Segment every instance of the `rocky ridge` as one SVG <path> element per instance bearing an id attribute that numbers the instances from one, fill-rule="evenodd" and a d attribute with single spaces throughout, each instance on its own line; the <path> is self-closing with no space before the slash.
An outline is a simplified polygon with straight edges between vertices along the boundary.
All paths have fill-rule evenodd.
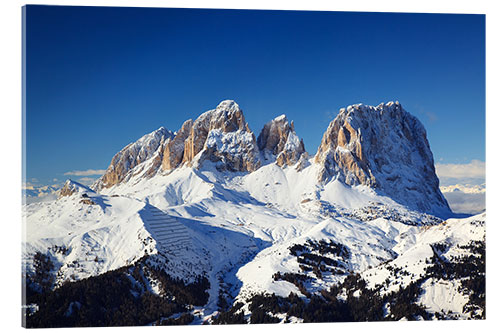
<path id="1" fill-rule="evenodd" d="M 333 180 L 339 180 L 350 186 L 365 185 L 384 195 L 388 195 L 396 201 L 418 211 L 444 216 L 450 213 L 450 209 L 439 188 L 439 181 L 435 172 L 433 159 L 424 127 L 417 118 L 406 112 L 398 102 L 383 103 L 375 107 L 359 104 L 341 109 L 337 117 L 329 124 L 314 158 L 309 159 L 302 140 L 296 134 L 293 121 L 289 121 L 284 114 L 265 124 L 257 139 L 250 129 L 238 104 L 231 100 L 224 100 L 214 109 L 201 114 L 196 120 L 187 120 L 176 134 L 161 128 L 130 144 L 114 156 L 105 175 L 94 185 L 94 189 L 107 188 L 125 181 L 134 176 L 145 177 L 168 173 L 180 167 L 200 168 L 207 162 L 212 162 L 218 171 L 253 172 L 265 164 L 274 163 L 283 168 L 293 166 L 300 171 L 313 162 L 318 167 L 317 178 L 318 184 L 325 184 Z"/>
<path id="2" fill-rule="evenodd" d="M 254 134 L 250 129 L 238 104 L 231 100 L 224 100 L 215 109 L 207 111 L 194 120 L 190 119 L 184 122 L 179 131 L 173 133 L 163 128 L 146 135 L 137 141 L 128 145 L 114 156 L 106 172 L 93 186 L 97 190 L 110 187 L 128 180 L 133 176 L 141 174 L 147 177 L 151 177 L 158 173 L 167 173 L 179 167 L 184 166 L 200 168 L 206 160 L 213 162 L 219 170 L 250 172 L 254 171 L 261 166 L 259 151 Z M 290 165 L 295 158 L 295 153 L 285 149 L 286 154 L 279 158 L 281 166 L 285 164 Z M 299 141 L 294 131 L 289 141 Z M 302 150 L 298 156 L 304 151 L 302 142 L 300 141 Z"/>
<path id="3" fill-rule="evenodd" d="M 105 173 L 92 187 L 97 190 L 110 187 L 125 181 L 133 175 L 143 171 L 146 176 L 150 177 L 154 175 L 162 163 L 164 147 L 166 143 L 174 137 L 173 133 L 161 126 L 159 129 L 145 135 L 135 142 L 131 143 L 124 148 L 113 157 L 110 164 Z M 131 173 L 130 171 L 139 166 L 141 167 Z M 147 161 L 151 162 L 148 164 L 142 164 Z"/>

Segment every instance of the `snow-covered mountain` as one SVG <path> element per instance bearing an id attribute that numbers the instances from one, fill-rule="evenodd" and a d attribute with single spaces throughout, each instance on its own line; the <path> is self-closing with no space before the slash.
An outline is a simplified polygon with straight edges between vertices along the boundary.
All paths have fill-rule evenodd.
<path id="1" fill-rule="evenodd" d="M 201 114 L 196 120 L 187 120 L 176 133 L 161 128 L 130 144 L 114 156 L 106 173 L 91 188 L 68 180 L 56 201 L 31 204 L 22 207 L 25 220 L 24 267 L 35 287 L 53 275 L 50 285 L 65 289 L 64 281 L 80 281 L 88 276 L 97 279 L 108 274 L 126 274 L 136 287 L 130 292 L 139 295 L 149 292 L 165 302 L 180 298 L 179 294 L 166 295 L 168 287 L 154 271 L 159 269 L 172 278 L 191 283 L 206 279 L 207 300 L 192 303 L 184 312 L 194 316 L 189 322 L 277 321 L 309 321 L 307 312 L 291 314 L 284 307 L 261 314 L 253 303 L 278 296 L 280 304 L 298 300 L 286 298 L 293 292 L 307 306 L 317 296 L 324 302 L 342 302 L 346 307 L 360 293 L 373 293 L 387 304 L 383 319 L 441 318 L 440 310 L 446 310 L 448 318 L 467 318 L 483 315 L 471 287 L 458 287 L 464 277 L 445 275 L 446 284 L 437 286 L 437 267 L 445 262 L 458 266 L 460 256 L 484 241 L 484 214 L 468 219 L 447 219 L 453 216 L 439 189 L 432 157 L 423 126 L 397 103 L 382 104 L 376 107 L 356 105 L 343 109 L 329 125 L 316 155 L 309 157 L 292 123 L 282 114 L 265 125 L 257 139 L 245 121 L 242 109 L 233 101 L 223 101 L 214 109 Z M 401 316 L 390 304 L 402 295 L 390 292 L 399 286 L 417 288 L 407 282 L 413 278 L 418 282 L 419 293 L 410 300 L 416 308 Z M 367 283 L 354 294 L 332 294 L 337 285 L 346 288 L 353 275 Z M 434 298 L 450 292 L 452 305 L 444 305 Z M 41 259 L 52 263 L 45 275 L 38 272 Z M 163 315 L 154 320 L 169 323 L 176 318 Z M 84 304 L 82 299 L 71 299 L 72 304 Z M 316 321 L 334 320 L 329 318 L 318 316 Z"/>
<path id="2" fill-rule="evenodd" d="M 319 176 L 320 181 L 327 181 L 333 177 L 338 178 L 348 185 L 356 185 L 360 184 L 369 186 L 405 205 L 420 211 L 441 215 L 449 214 L 450 210 L 447 203 L 439 189 L 439 181 L 435 172 L 433 156 L 426 137 L 426 131 L 418 119 L 407 112 L 403 108 L 398 102 L 391 102 L 375 107 L 363 105 L 353 105 L 341 110 L 339 114 L 330 124 L 323 138 L 314 161 L 322 166 Z"/>

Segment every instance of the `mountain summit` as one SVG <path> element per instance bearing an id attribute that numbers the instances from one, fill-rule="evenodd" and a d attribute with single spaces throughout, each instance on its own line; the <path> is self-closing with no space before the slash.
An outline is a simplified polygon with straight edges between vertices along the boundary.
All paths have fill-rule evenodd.
<path id="1" fill-rule="evenodd" d="M 295 131 L 293 121 L 289 122 L 285 114 L 277 117 L 271 121 L 265 124 L 257 140 L 259 150 L 263 152 L 265 159 L 269 159 L 268 155 L 273 156 L 279 166 L 289 165 L 290 166 L 296 164 L 299 160 L 302 154 L 306 153 L 304 146 L 303 140 L 299 139 Z"/>
<path id="2" fill-rule="evenodd" d="M 332 178 L 337 178 L 349 185 L 367 185 L 391 197 L 396 201 L 420 211 L 438 213 L 449 213 L 450 209 L 439 188 L 439 181 L 435 172 L 433 156 L 428 143 L 425 129 L 418 119 L 403 109 L 399 102 L 391 102 L 374 107 L 361 104 L 353 105 L 341 109 L 339 114 L 329 125 L 324 135 L 315 157 L 315 162 L 321 166 L 317 179 L 321 182 L 326 182 Z"/>
<path id="3" fill-rule="evenodd" d="M 200 167 L 203 162 L 207 160 L 214 162 L 219 170 L 238 171 L 253 171 L 260 167 L 260 162 L 258 158 L 258 151 L 255 138 L 244 118 L 243 112 L 237 103 L 231 100 L 222 101 L 214 110 L 208 111 L 202 114 L 194 121 L 189 134 L 185 141 L 183 163 L 189 166 Z"/>

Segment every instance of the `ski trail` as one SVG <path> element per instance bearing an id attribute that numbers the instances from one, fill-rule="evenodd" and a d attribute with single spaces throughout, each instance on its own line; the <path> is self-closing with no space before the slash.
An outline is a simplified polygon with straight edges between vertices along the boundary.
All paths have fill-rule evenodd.
<path id="1" fill-rule="evenodd" d="M 161 210 L 153 206 L 148 206 L 148 213 L 145 217 L 144 220 L 145 225 L 156 241 L 160 250 L 164 251 L 164 252 L 173 254 L 178 257 L 182 256 L 187 248 L 192 248 L 192 241 L 187 228 L 174 217 L 167 214 Z"/>

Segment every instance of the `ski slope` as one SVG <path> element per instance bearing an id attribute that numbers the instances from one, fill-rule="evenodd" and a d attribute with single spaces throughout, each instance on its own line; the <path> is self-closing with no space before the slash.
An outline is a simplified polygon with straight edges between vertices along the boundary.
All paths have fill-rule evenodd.
<path id="1" fill-rule="evenodd" d="M 159 250 L 178 256 L 182 255 L 183 249 L 192 248 L 192 244 L 189 230 L 174 217 L 168 215 L 156 207 L 148 205 L 146 210 L 142 215 L 145 227 L 156 241 Z"/>

